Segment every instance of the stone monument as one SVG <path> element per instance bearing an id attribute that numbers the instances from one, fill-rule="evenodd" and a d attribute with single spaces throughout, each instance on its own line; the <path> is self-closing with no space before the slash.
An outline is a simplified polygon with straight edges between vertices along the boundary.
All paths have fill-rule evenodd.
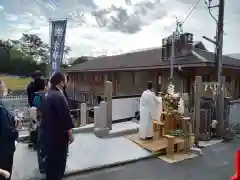
<path id="1" fill-rule="evenodd" d="M 103 101 L 100 104 L 100 106 L 94 108 L 94 131 L 96 136 L 99 137 L 103 137 L 109 134 L 109 128 L 107 126 L 107 102 Z"/>
<path id="2" fill-rule="evenodd" d="M 107 127 L 110 129 L 108 130 L 112 130 L 112 92 L 113 94 L 112 82 L 109 81 L 105 81 L 104 86 L 104 99 L 106 103 L 107 101 Z"/>

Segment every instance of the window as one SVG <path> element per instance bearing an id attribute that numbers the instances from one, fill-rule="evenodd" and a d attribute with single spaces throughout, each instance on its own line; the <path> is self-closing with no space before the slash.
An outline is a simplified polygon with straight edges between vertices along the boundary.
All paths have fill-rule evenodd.
<path id="1" fill-rule="evenodd" d="M 152 81 L 152 72 L 148 72 L 148 81 Z"/>
<path id="2" fill-rule="evenodd" d="M 95 75 L 94 78 L 94 82 L 101 82 L 102 80 L 102 76 L 98 75 Z"/>
<path id="3" fill-rule="evenodd" d="M 141 81 L 141 72 L 133 72 L 132 75 L 133 84 L 135 85 L 140 83 Z"/>
<path id="4" fill-rule="evenodd" d="M 82 82 L 86 81 L 86 75 L 82 73 L 78 75 L 78 80 Z"/>
<path id="5" fill-rule="evenodd" d="M 205 82 L 210 82 L 210 75 L 206 75 L 202 76 L 202 81 Z"/>
<path id="6" fill-rule="evenodd" d="M 230 85 L 231 81 L 231 77 L 230 76 L 226 76 L 226 83 L 229 83 Z"/>
<path id="7" fill-rule="evenodd" d="M 110 79 L 108 77 L 110 76 L 107 74 L 105 74 L 104 77 L 104 81 L 108 81 Z"/>
<path id="8" fill-rule="evenodd" d="M 132 84 L 135 85 L 135 74 L 136 73 L 132 72 Z"/>

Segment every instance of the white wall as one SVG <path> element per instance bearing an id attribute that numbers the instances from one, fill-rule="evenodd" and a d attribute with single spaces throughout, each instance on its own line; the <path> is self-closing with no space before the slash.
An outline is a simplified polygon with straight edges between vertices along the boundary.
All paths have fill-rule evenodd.
<path id="1" fill-rule="evenodd" d="M 113 121 L 116 120 L 130 118 L 135 117 L 135 112 L 138 111 L 139 111 L 139 103 L 140 97 L 130 97 L 128 98 L 113 99 L 112 102 L 112 119 Z"/>
<path id="2" fill-rule="evenodd" d="M 0 98 L 0 100 L 9 111 L 14 112 L 17 108 L 20 111 L 25 111 L 25 108 L 28 107 L 28 101 L 27 97 L 21 96 L 8 96 Z"/>
<path id="3" fill-rule="evenodd" d="M 135 112 L 138 111 L 139 111 L 139 105 L 140 97 L 129 97 L 127 98 L 113 99 L 112 102 L 112 117 L 113 121 L 116 120 L 130 118 L 135 117 Z M 2 98 L 1 99 L 1 100 L 6 107 L 8 109 L 13 112 L 15 109 L 19 109 L 20 111 L 24 111 L 25 107 L 28 107 L 28 102 L 26 97 L 17 96 L 13 96 L 9 97 L 10 96 Z"/>

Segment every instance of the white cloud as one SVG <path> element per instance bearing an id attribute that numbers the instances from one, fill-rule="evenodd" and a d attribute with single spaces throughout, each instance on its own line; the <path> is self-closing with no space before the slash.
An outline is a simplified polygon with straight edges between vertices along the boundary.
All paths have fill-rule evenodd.
<path id="1" fill-rule="evenodd" d="M 49 43 L 49 37 L 48 18 L 68 18 L 68 26 L 66 38 L 66 44 L 72 48 L 71 56 L 91 55 L 112 54 L 145 48 L 160 46 L 162 38 L 169 35 L 175 27 L 175 17 L 177 16 L 180 20 L 184 19 L 196 1 L 190 0 L 166 0 L 162 1 L 154 0 L 132 0 L 130 4 L 124 3 L 128 0 L 117 0 L 107 1 L 103 0 L 87 1 L 81 0 L 82 4 L 77 0 L 71 0 L 70 4 L 68 0 L 62 0 L 57 4 L 47 4 L 40 0 L 35 1 L 29 0 L 25 0 L 26 4 L 21 12 L 17 12 L 18 20 L 7 23 L 7 33 L 0 35 L 11 38 L 19 37 L 23 32 L 38 33 L 45 42 Z M 203 35 L 213 38 L 215 34 L 215 30 L 216 26 L 214 21 L 209 15 L 203 1 L 202 2 L 184 24 L 184 31 L 194 32 L 196 40 L 202 40 Z M 240 29 L 238 24 L 239 14 L 238 6 L 239 0 L 232 0 L 227 3 L 225 19 L 226 23 L 225 28 L 226 35 L 224 37 L 224 53 L 239 52 L 237 36 Z M 92 13 L 97 13 L 98 17 L 103 25 L 100 27 Z M 204 41 L 209 50 L 213 50 L 213 45 Z M 14 3 L 14 0 L 8 0 Z"/>
<path id="2" fill-rule="evenodd" d="M 6 15 L 6 20 L 11 21 L 17 21 L 18 20 L 18 16 L 14 14 L 6 14 L 5 17 Z"/>
<path id="3" fill-rule="evenodd" d="M 0 5 L 0 11 L 3 11 L 4 9 L 4 7 Z"/>

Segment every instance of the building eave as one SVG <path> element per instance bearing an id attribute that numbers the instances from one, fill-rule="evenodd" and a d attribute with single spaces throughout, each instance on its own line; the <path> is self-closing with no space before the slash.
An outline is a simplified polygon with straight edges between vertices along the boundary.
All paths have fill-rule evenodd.
<path id="1" fill-rule="evenodd" d="M 118 71 L 132 71 L 143 70 L 147 70 L 164 69 L 170 69 L 170 65 L 158 65 L 160 66 L 143 67 L 130 67 L 120 68 L 104 69 L 96 69 L 80 70 L 72 70 L 64 71 L 67 73 L 73 73 L 90 72 L 101 72 Z M 176 64 L 172 67 L 176 68 L 181 67 L 181 68 L 185 68 L 204 67 L 209 66 L 207 62 L 206 64 L 205 62 L 203 63 L 197 63 L 181 64 Z"/>

